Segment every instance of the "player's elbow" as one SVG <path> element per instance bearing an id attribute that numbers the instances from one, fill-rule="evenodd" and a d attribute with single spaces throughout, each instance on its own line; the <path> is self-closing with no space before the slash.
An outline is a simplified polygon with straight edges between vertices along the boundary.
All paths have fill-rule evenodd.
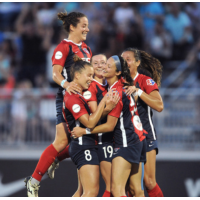
<path id="1" fill-rule="evenodd" d="M 57 76 L 55 72 L 52 73 L 52 78 L 55 83 L 57 79 Z"/>
<path id="2" fill-rule="evenodd" d="M 88 123 L 87 126 L 87 128 L 92 129 L 96 128 L 95 127 L 95 125 L 93 124 Z"/>
<path id="3" fill-rule="evenodd" d="M 108 125 L 107 128 L 107 132 L 111 132 L 114 131 L 115 126 Z"/>
<path id="4" fill-rule="evenodd" d="M 162 112 L 164 108 L 163 102 L 160 102 L 158 105 L 157 110 L 158 112 Z"/>

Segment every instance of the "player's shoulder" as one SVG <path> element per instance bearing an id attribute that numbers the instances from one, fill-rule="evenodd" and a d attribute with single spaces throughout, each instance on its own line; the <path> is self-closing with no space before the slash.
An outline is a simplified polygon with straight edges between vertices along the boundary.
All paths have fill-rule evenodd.
<path id="1" fill-rule="evenodd" d="M 138 82 L 142 82 L 140 83 L 148 85 L 153 85 L 157 83 L 150 77 L 143 74 L 139 74 L 138 78 Z"/>
<path id="2" fill-rule="evenodd" d="M 71 93 L 71 95 L 67 92 L 65 92 L 64 99 L 64 101 L 69 103 L 69 104 L 74 101 L 76 101 L 77 98 L 78 100 L 78 98 L 77 94 Z"/>

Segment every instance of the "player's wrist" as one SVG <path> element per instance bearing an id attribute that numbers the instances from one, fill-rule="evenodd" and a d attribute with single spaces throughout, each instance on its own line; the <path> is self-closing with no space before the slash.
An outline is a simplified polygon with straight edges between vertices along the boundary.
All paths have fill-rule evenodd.
<path id="1" fill-rule="evenodd" d="M 64 85 L 67 80 L 65 78 L 64 80 L 62 80 L 60 85 L 62 85 L 60 86 L 64 88 Z"/>
<path id="2" fill-rule="evenodd" d="M 138 91 L 137 92 L 139 97 L 142 95 L 143 91 L 144 90 L 138 89 Z"/>
<path id="3" fill-rule="evenodd" d="M 87 128 L 85 130 L 85 134 L 91 134 L 91 129 Z"/>

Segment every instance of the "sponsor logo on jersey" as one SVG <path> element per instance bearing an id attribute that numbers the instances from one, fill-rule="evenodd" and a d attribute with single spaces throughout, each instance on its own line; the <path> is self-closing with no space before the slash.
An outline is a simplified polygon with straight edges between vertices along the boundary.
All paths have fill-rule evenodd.
<path id="1" fill-rule="evenodd" d="M 83 51 L 88 54 L 89 54 L 89 51 L 85 48 L 83 48 Z"/>
<path id="2" fill-rule="evenodd" d="M 149 85 L 153 86 L 155 83 L 152 79 L 148 79 L 146 80 L 147 84 L 148 85 Z"/>
<path id="3" fill-rule="evenodd" d="M 87 100 L 91 98 L 92 95 L 90 91 L 87 91 L 83 93 L 83 97 Z"/>
<path id="4" fill-rule="evenodd" d="M 80 112 L 80 105 L 76 104 L 75 103 L 72 107 L 72 110 L 76 113 Z"/>
<path id="5" fill-rule="evenodd" d="M 61 51 L 57 51 L 55 55 L 56 60 L 57 59 L 61 59 L 63 55 Z"/>

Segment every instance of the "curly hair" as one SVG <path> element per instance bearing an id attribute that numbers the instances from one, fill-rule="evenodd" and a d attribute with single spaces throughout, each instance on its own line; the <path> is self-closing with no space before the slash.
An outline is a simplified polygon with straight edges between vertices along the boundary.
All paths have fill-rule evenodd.
<path id="1" fill-rule="evenodd" d="M 79 57 L 76 55 L 73 57 L 74 62 L 71 67 L 70 70 L 70 74 L 72 81 L 74 78 L 75 72 L 81 72 L 84 68 L 85 70 L 85 67 L 86 65 L 92 67 L 91 63 L 89 63 L 85 61 L 84 61 Z"/>
<path id="2" fill-rule="evenodd" d="M 139 73 L 146 75 L 152 78 L 157 84 L 159 86 L 161 85 L 162 71 L 163 67 L 159 60 L 154 57 L 148 53 L 144 51 L 133 48 L 128 48 L 123 51 L 123 52 L 130 51 L 134 53 L 134 55 L 136 62 L 139 61 L 140 61 L 140 64 L 137 69 Z"/>
<path id="3" fill-rule="evenodd" d="M 80 21 L 80 18 L 85 17 L 86 17 L 86 15 L 82 13 L 78 12 L 72 12 L 68 14 L 67 13 L 67 12 L 61 12 L 57 14 L 59 20 L 60 19 L 63 23 L 64 28 L 69 34 L 70 30 L 70 25 L 73 25 L 75 28 Z"/>

